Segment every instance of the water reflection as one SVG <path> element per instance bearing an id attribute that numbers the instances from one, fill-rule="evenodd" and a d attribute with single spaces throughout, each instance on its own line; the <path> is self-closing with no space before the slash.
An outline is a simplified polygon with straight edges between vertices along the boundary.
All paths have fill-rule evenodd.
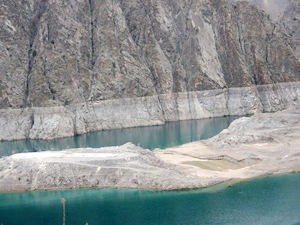
<path id="1" fill-rule="evenodd" d="M 32 152 L 50 150 L 54 151 L 71 148 L 88 147 L 96 148 L 97 147 L 112 146 L 121 145 L 128 142 L 131 142 L 142 147 L 152 150 L 156 148 L 161 148 L 163 149 L 167 147 L 175 146 L 194 141 L 210 138 L 229 126 L 232 121 L 238 118 L 237 116 L 226 116 L 228 117 L 213 118 L 209 119 L 169 122 L 162 126 L 156 126 L 120 129 L 94 132 L 69 138 L 64 138 L 47 141 L 41 140 L 22 140 L 6 142 L 0 142 L 0 156 L 6 156 L 22 152 Z"/>

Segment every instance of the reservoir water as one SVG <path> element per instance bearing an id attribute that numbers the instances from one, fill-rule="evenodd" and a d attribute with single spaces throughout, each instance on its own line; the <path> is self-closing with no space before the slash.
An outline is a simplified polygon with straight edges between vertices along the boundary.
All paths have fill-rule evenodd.
<path id="1" fill-rule="evenodd" d="M 66 225 L 85 225 L 87 221 L 89 225 L 101 224 L 106 225 L 177 225 L 235 224 L 239 225 L 276 224 L 300 224 L 300 174 L 289 175 L 269 177 L 236 184 L 229 188 L 215 187 L 201 190 L 169 192 L 130 190 L 116 190 L 112 189 L 92 190 L 79 190 L 47 192 L 13 193 L 0 194 L 0 224 L 7 225 L 35 224 L 40 225 L 55 225 L 62 224 L 63 212 L 60 198 L 66 198 Z"/>
<path id="2" fill-rule="evenodd" d="M 100 147 L 121 145 L 130 142 L 145 148 L 152 150 L 159 148 L 163 149 L 167 147 L 175 146 L 190 142 L 209 138 L 217 134 L 229 126 L 232 121 L 238 118 L 238 116 L 228 116 L 226 117 L 214 118 L 198 120 L 194 120 L 173 122 L 169 122 L 162 126 L 155 126 L 120 129 L 100 131 L 98 132 L 93 132 L 69 138 L 64 138 L 47 141 L 43 140 L 24 140 L 0 142 L 0 157 L 22 152 L 32 152 L 50 150 L 52 151 L 73 148 L 86 147 L 91 147 L 95 148 Z"/>
<path id="3" fill-rule="evenodd" d="M 300 173 L 280 176 L 275 176 L 253 180 L 236 184 L 231 187 L 225 184 L 201 190 L 168 192 L 152 191 L 103 189 L 38 192 L 16 193 L 0 193 L 0 224 L 7 225 L 33 224 L 42 225 L 46 224 L 53 225 L 62 224 L 63 212 L 61 201 L 62 197 L 66 199 L 66 225 L 86 224 L 93 225 L 97 224 L 110 225 L 141 225 L 146 224 L 165 225 L 222 224 L 300 224 Z M 214 118 L 216 119 L 185 121 L 169 123 L 164 126 L 137 128 L 97 132 L 71 138 L 48 141 L 26 141 L 0 142 L 1 155 L 8 155 L 19 152 L 28 151 L 58 150 L 66 148 L 83 147 L 99 147 L 109 145 L 119 145 L 129 141 L 150 149 L 167 147 L 207 138 L 213 136 L 228 126 L 234 117 Z"/>

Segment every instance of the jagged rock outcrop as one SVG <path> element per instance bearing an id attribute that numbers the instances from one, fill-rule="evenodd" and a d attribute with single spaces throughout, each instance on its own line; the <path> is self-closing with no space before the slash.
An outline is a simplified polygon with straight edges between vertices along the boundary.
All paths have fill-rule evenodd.
<path id="1" fill-rule="evenodd" d="M 2 0 L 0 7 L 0 66 L 0 91 L 1 125 L 0 140 L 8 140 L 24 138 L 52 138 L 70 136 L 96 130 L 134 126 L 157 125 L 171 120 L 194 119 L 215 116 L 252 113 L 259 111 L 273 111 L 298 103 L 298 94 L 300 75 L 300 64 L 294 53 L 292 39 L 262 11 L 249 2 L 238 2 L 234 4 L 225 0 L 136 1 L 72 0 L 67 2 L 59 0 L 37 0 L 14 1 Z"/>
<path id="2" fill-rule="evenodd" d="M 299 30 L 300 24 L 300 17 L 299 19 L 300 11 L 300 2 L 297 0 L 245 0 L 252 3 L 253 3 L 270 15 L 271 19 L 276 23 L 281 25 L 283 30 L 292 38 L 293 42 L 292 47 L 295 47 L 295 54 L 300 60 L 300 34 Z M 243 1 L 241 0 L 230 0 L 233 2 Z"/>

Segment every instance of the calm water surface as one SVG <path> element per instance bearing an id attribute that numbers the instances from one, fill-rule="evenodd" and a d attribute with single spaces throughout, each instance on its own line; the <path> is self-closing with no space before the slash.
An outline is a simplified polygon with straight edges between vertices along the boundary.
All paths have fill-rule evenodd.
<path id="1" fill-rule="evenodd" d="M 0 193 L 0 224 L 7 225 L 25 225 L 36 224 L 41 225 L 45 224 L 54 225 L 62 224 L 62 211 L 61 198 L 66 198 L 66 225 L 84 224 L 87 222 L 91 225 L 99 224 L 108 225 L 132 225 L 153 224 L 157 225 L 164 224 L 169 225 L 176 224 L 180 225 L 207 224 L 300 224 L 300 174 L 276 176 L 236 184 L 229 188 L 226 184 L 202 190 L 169 192 L 133 190 L 116 190 L 112 189 L 92 190 L 79 190 L 44 192 L 12 193 Z M 0 155 L 10 155 L 14 153 L 28 151 L 58 150 L 67 148 L 82 147 L 99 147 L 113 145 L 120 145 L 130 141 L 143 147 L 151 149 L 178 145 L 197 140 L 208 138 L 215 135 L 228 126 L 236 116 L 203 120 L 197 120 L 168 123 L 164 126 L 147 127 L 96 132 L 71 138 L 67 138 L 50 141 L 28 141 L 30 140 L 7 142 L 0 142 Z"/>
<path id="2" fill-rule="evenodd" d="M 91 147 L 95 148 L 98 147 L 122 145 L 128 142 L 131 142 L 137 145 L 140 144 L 141 147 L 153 150 L 156 148 L 165 148 L 179 145 L 190 142 L 209 138 L 217 134 L 229 126 L 232 121 L 238 118 L 237 116 L 229 116 L 227 117 L 213 118 L 209 119 L 172 122 L 167 123 L 162 126 L 156 126 L 120 129 L 94 132 L 69 138 L 64 138 L 47 141 L 41 140 L 22 140 L 6 142 L 0 142 L 0 156 L 7 156 L 14 153 L 51 150 L 59 150 L 71 148 L 87 147 Z"/>
<path id="3" fill-rule="evenodd" d="M 116 190 L 110 189 L 43 192 L 0 194 L 0 224 L 6 225 L 37 224 L 44 224 L 55 225 L 62 224 L 62 206 L 60 202 L 63 196 L 66 200 L 66 225 L 83 225 L 87 222 L 91 225 L 99 224 L 108 225 L 163 225 L 224 224 L 240 224 L 245 225 L 256 224 L 298 224 L 300 220 L 300 174 L 292 174 L 294 175 L 275 176 L 242 183 L 218 190 L 219 186 L 202 190 L 169 192 L 130 190 Z"/>

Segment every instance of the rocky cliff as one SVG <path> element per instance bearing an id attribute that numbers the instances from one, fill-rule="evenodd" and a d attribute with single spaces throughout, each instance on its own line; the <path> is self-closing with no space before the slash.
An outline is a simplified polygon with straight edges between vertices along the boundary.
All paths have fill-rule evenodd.
<path id="1" fill-rule="evenodd" d="M 296 0 L 292 0 L 280 18 L 280 21 L 287 32 L 292 38 L 294 42 L 296 49 L 295 53 L 299 60 L 300 58 L 300 2 Z"/>
<path id="2" fill-rule="evenodd" d="M 259 111 L 275 111 L 298 103 L 299 95 L 300 63 L 295 54 L 294 42 L 288 34 L 269 18 L 268 14 L 249 2 L 232 2 L 228 0 L 152 0 L 146 1 L 128 0 L 71 0 L 67 2 L 60 0 L 19 0 L 13 1 L 1 0 L 0 9 L 0 123 L 1 127 L 0 140 L 8 140 L 26 138 L 42 138 L 47 139 L 74 135 L 96 130 L 135 126 L 156 125 L 172 120 L 194 119 L 232 114 L 244 114 Z"/>
<path id="3" fill-rule="evenodd" d="M 246 0 L 249 2 L 253 3 L 259 8 L 263 10 L 268 14 L 269 14 L 271 19 L 278 24 L 282 26 L 280 27 L 287 32 L 287 33 L 292 39 L 294 43 L 296 57 L 300 58 L 300 30 L 299 32 L 300 26 L 299 21 L 300 21 L 299 17 L 300 13 L 300 2 L 297 0 Z M 230 0 L 235 3 L 243 0 Z"/>
<path id="4" fill-rule="evenodd" d="M 263 10 L 268 14 L 269 14 L 271 19 L 274 20 L 278 20 L 279 17 L 282 16 L 282 15 L 292 0 L 230 0 L 235 3 L 239 1 L 247 1 L 252 3 L 256 5 L 261 9 Z"/>

